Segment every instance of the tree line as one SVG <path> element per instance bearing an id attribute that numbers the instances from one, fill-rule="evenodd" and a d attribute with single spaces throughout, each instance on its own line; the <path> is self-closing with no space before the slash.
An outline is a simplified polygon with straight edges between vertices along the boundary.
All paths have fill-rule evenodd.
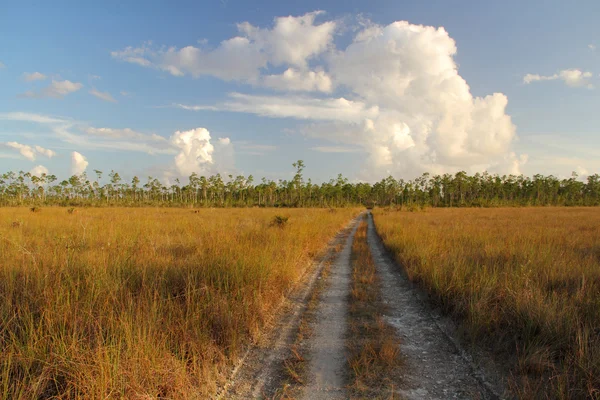
<path id="1" fill-rule="evenodd" d="M 336 178 L 320 184 L 315 184 L 303 178 L 304 162 L 300 160 L 292 164 L 296 171 L 293 179 L 273 181 L 264 178 L 256 183 L 253 176 L 229 176 L 225 178 L 219 174 L 206 177 L 192 173 L 185 183 L 177 179 L 171 185 L 165 185 L 157 178 L 149 176 L 144 183 L 136 176 L 129 182 L 124 182 L 118 172 L 112 171 L 108 174 L 108 182 L 101 184 L 103 172 L 95 169 L 93 178 L 86 174 L 74 175 L 66 180 L 59 181 L 55 175 L 44 174 L 37 176 L 23 172 L 8 172 L 0 176 L 0 206 L 33 205 L 94 206 L 157 206 L 220 207 L 340 207 L 359 205 L 370 206 L 421 207 L 487 207 L 510 206 L 600 206 L 600 176 L 596 174 L 588 176 L 585 182 L 579 180 L 575 173 L 568 179 L 539 175 L 532 176 L 490 174 L 486 172 L 469 175 L 463 171 L 454 174 L 434 175 L 427 173 L 413 180 L 396 179 L 391 176 L 373 184 L 365 183 L 352 183 L 340 173 Z"/>

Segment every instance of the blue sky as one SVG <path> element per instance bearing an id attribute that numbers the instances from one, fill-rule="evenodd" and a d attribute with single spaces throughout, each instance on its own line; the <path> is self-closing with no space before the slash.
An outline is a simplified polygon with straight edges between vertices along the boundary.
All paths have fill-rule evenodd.
<path id="1" fill-rule="evenodd" d="M 17 170 L 52 173 L 64 177 L 73 173 L 117 170 L 127 177 L 152 175 L 166 180 L 197 173 L 252 174 L 256 177 L 289 178 L 293 160 L 305 159 L 307 175 L 320 182 L 341 173 L 351 178 L 372 181 L 391 174 L 398 178 L 410 178 L 423 172 L 489 171 L 507 173 L 570 175 L 575 170 L 583 176 L 600 171 L 600 95 L 600 26 L 597 22 L 600 6 L 598 1 L 459 2 L 437 1 L 312 1 L 298 2 L 217 0 L 210 2 L 103 2 L 84 4 L 75 1 L 31 2 L 4 1 L 0 17 L 0 171 Z"/>

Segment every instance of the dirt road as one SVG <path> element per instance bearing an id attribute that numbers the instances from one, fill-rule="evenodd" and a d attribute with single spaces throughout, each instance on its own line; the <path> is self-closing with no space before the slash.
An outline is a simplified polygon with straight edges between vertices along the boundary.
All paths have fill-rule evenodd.
<path id="1" fill-rule="evenodd" d="M 399 267 L 389 258 L 375 229 L 372 216 L 368 213 L 368 232 L 367 239 L 381 283 L 381 296 L 387 307 L 384 313 L 385 320 L 394 327 L 400 342 L 400 352 L 404 361 L 401 372 L 402 379 L 395 388 L 402 398 L 411 399 L 493 399 L 502 398 L 502 387 L 497 381 L 491 384 L 484 373 L 479 369 L 453 336 L 440 322 L 441 317 L 431 310 L 424 300 L 421 292 L 406 278 Z M 302 384 L 294 384 L 294 397 L 304 399 L 348 399 L 349 395 L 346 388 L 349 374 L 345 345 L 345 338 L 348 333 L 348 303 L 351 284 L 351 249 L 358 223 L 357 218 L 351 224 L 344 237 L 337 237 L 337 244 L 343 244 L 343 249 L 334 257 L 324 290 L 320 295 L 310 323 L 313 334 L 305 339 L 304 347 L 307 366 Z M 235 389 L 223 392 L 223 398 L 277 398 L 285 381 L 281 368 L 286 351 L 293 342 L 301 315 L 305 311 L 309 292 L 323 267 L 319 267 L 313 274 L 296 304 L 291 308 L 290 315 L 283 315 L 277 335 L 261 349 L 255 349 L 242 364 L 234 385 Z M 382 397 L 388 396 L 382 391 Z"/>

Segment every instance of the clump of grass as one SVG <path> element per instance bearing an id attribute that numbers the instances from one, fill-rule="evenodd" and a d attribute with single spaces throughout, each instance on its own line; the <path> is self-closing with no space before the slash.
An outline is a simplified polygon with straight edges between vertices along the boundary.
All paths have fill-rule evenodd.
<path id="1" fill-rule="evenodd" d="M 401 363 L 399 341 L 396 336 L 394 328 L 387 324 L 381 314 L 385 309 L 380 293 L 380 283 L 367 241 L 367 223 L 364 219 L 359 226 L 355 236 L 352 248 L 352 287 L 351 291 L 349 320 L 350 332 L 347 342 L 348 354 L 348 362 L 351 372 L 351 380 L 350 385 L 353 395 L 359 398 L 371 398 L 386 393 L 385 398 L 391 399 L 396 398 L 393 389 L 393 382 L 397 380 Z"/>
<path id="2" fill-rule="evenodd" d="M 202 220 L 210 220 L 210 224 L 201 224 L 184 209 L 90 209 L 76 218 L 64 218 L 65 208 L 50 208 L 34 217 L 26 208 L 0 210 L 0 236 L 0 255 L 0 399 L 57 398 L 209 398 L 224 381 L 233 363 L 242 350 L 261 330 L 282 297 L 303 274 L 311 258 L 320 252 L 325 244 L 357 211 L 344 209 L 333 215 L 324 210 L 288 210 L 295 223 L 282 230 L 267 229 L 276 212 L 271 209 L 253 209 L 201 210 Z M 17 218 L 24 221 L 24 229 L 12 229 L 9 222 Z"/>
<path id="3" fill-rule="evenodd" d="M 282 229 L 288 224 L 289 217 L 279 216 L 281 215 L 275 215 L 272 220 L 271 223 L 271 225 Z"/>
<path id="4" fill-rule="evenodd" d="M 70 215 L 77 213 L 77 209 L 73 207 L 71 207 L 67 209 L 68 214 L 72 214 Z"/>
<path id="5" fill-rule="evenodd" d="M 14 228 L 18 228 L 22 227 L 23 223 L 22 221 L 18 220 L 17 221 L 13 221 L 11 224 L 11 227 Z"/>
<path id="6" fill-rule="evenodd" d="M 30 210 L 30 212 L 37 213 L 41 212 L 41 208 L 39 207 L 31 207 Z"/>
<path id="7" fill-rule="evenodd" d="M 483 341 L 504 356 L 513 369 L 512 391 L 519 398 L 600 398 L 600 214 L 595 208 L 512 208 L 508 209 L 438 209 L 425 213 L 409 213 L 405 212 L 382 214 L 379 209 L 374 212 L 377 229 L 388 248 L 403 266 L 411 280 L 419 283 L 444 310 L 456 317 L 473 341 Z"/>

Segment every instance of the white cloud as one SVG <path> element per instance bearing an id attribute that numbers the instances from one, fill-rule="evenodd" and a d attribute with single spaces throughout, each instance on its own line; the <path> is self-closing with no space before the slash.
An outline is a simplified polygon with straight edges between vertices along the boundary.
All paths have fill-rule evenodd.
<path id="1" fill-rule="evenodd" d="M 36 166 L 30 170 L 30 174 L 33 176 L 41 177 L 44 173 L 45 174 L 47 175 L 49 172 L 49 170 L 45 167 L 41 165 L 38 165 Z"/>
<path id="2" fill-rule="evenodd" d="M 167 171 L 167 176 L 181 176 L 186 177 L 195 172 L 202 175 L 209 175 L 217 173 L 233 172 L 234 168 L 234 153 L 233 146 L 229 138 L 218 138 L 213 144 L 208 130 L 204 128 L 198 128 L 186 131 L 177 131 L 170 137 L 170 143 L 179 150 L 174 159 L 174 171 Z"/>
<path id="3" fill-rule="evenodd" d="M 84 86 L 80 83 L 72 82 L 68 80 L 60 81 L 52 80 L 51 85 L 45 88 L 38 92 L 30 91 L 25 92 L 21 95 L 22 97 L 37 98 L 43 98 L 47 97 L 58 98 L 62 98 L 67 95 L 74 92 L 79 90 Z"/>
<path id="4" fill-rule="evenodd" d="M 4 143 L 4 146 L 18 150 L 21 155 L 31 161 L 35 161 L 35 160 L 38 155 L 42 155 L 51 158 L 57 154 L 53 150 L 47 149 L 37 145 L 35 146 L 31 146 L 19 143 L 14 141 Z"/>
<path id="5" fill-rule="evenodd" d="M 319 127 L 316 123 L 304 130 L 305 134 L 326 138 L 338 143 L 361 146 L 368 154 L 364 178 L 374 178 L 387 174 L 416 175 L 426 171 L 433 173 L 455 172 L 462 169 L 489 169 L 504 163 L 504 157 L 510 152 L 516 129 L 505 111 L 508 100 L 504 94 L 497 93 L 483 97 L 473 97 L 465 80 L 459 75 L 454 56 L 457 50 L 455 42 L 443 28 L 411 24 L 405 21 L 398 21 L 385 26 L 367 24 L 357 32 L 352 43 L 345 50 L 339 50 L 329 57 L 329 72 L 335 84 L 346 88 L 365 104 L 377 106 L 380 112 L 373 118 L 357 119 L 348 124 L 339 121 Z"/>
<path id="6" fill-rule="evenodd" d="M 568 70 L 563 70 L 556 74 L 545 76 L 537 74 L 526 74 L 523 79 L 524 84 L 529 84 L 533 82 L 545 81 L 560 80 L 564 81 L 567 86 L 574 87 L 585 87 L 591 89 L 594 87 L 590 82 L 590 78 L 594 75 L 588 71 L 584 72 L 578 69 L 566 69 Z"/>
<path id="7" fill-rule="evenodd" d="M 79 175 L 83 173 L 86 169 L 89 164 L 87 160 L 83 155 L 78 152 L 75 151 L 71 153 L 71 171 L 72 175 Z"/>
<path id="8" fill-rule="evenodd" d="M 210 75 L 225 80 L 241 80 L 257 84 L 261 69 L 270 64 L 276 66 L 288 64 L 303 70 L 307 68 L 307 61 L 324 52 L 331 45 L 336 27 L 335 21 L 329 21 L 318 25 L 314 24 L 315 18 L 323 12 L 318 11 L 295 17 L 291 16 L 275 18 L 273 29 L 267 29 L 256 27 L 246 22 L 237 25 L 240 35 L 223 41 L 215 49 L 187 46 L 179 49 L 175 47 L 159 48 L 153 47 L 151 42 L 144 43 L 141 47 L 128 47 L 122 50 L 110 52 L 113 58 L 147 67 L 157 68 L 178 76 L 189 74 L 195 77 Z"/>
<path id="9" fill-rule="evenodd" d="M 219 107 L 215 106 L 197 105 L 190 105 L 178 104 L 177 103 L 173 104 L 173 107 L 178 108 L 179 108 L 190 111 L 220 111 Z"/>
<path id="10" fill-rule="evenodd" d="M 45 124 L 63 123 L 68 122 L 64 119 L 62 119 L 39 114 L 20 112 L 12 112 L 10 113 L 0 113 L 0 120 L 7 120 L 29 122 L 33 122 Z"/>
<path id="11" fill-rule="evenodd" d="M 43 74 L 39 72 L 35 72 L 31 73 L 25 73 L 23 74 L 23 78 L 24 80 L 29 82 L 39 80 L 44 80 L 47 78 L 46 75 Z"/>
<path id="12" fill-rule="evenodd" d="M 257 114 L 262 116 L 278 118 L 289 118 L 319 120 L 331 120 L 358 121 L 368 118 L 374 118 L 379 114 L 378 106 L 367 107 L 364 102 L 348 100 L 344 98 L 327 98 L 323 99 L 299 96 L 261 96 L 236 93 L 230 93 L 231 100 L 226 102 L 222 106 L 224 110 Z"/>
<path id="13" fill-rule="evenodd" d="M 436 173 L 490 169 L 515 172 L 527 161 L 527 156 L 515 154 L 512 148 L 517 131 L 506 111 L 508 100 L 504 94 L 498 93 L 474 98 L 467 83 L 459 74 L 454 57 L 457 51 L 456 44 L 445 29 L 399 21 L 383 26 L 364 21 L 354 31 L 354 38 L 346 48 L 335 49 L 331 36 L 338 30 L 353 31 L 333 21 L 313 25 L 318 12 L 299 17 L 277 18 L 273 29 L 258 28 L 246 23 L 237 26 L 250 46 L 258 47 L 266 62 L 261 70 L 249 75 L 248 83 L 286 92 L 280 95 L 231 93 L 226 101 L 213 105 L 174 105 L 187 110 L 215 110 L 250 113 L 271 118 L 289 118 L 312 121 L 298 130 L 306 135 L 330 141 L 334 146 L 319 146 L 320 150 L 333 151 L 359 148 L 366 153 L 365 169 L 371 178 L 391 173 L 416 175 L 425 171 Z M 578 85 L 589 78 L 589 73 L 566 70 L 557 75 L 569 85 Z M 330 92 L 334 90 L 337 96 L 328 97 L 305 95 L 293 95 L 295 91 Z M 268 74 L 270 66 L 284 67 L 283 73 Z M 172 62 L 172 74 L 188 73 Z"/>
<path id="14" fill-rule="evenodd" d="M 99 128 L 86 125 L 76 121 L 37 114 L 18 112 L 12 113 L 0 113 L 0 120 L 32 122 L 48 126 L 54 134 L 56 138 L 79 149 L 83 148 L 98 150 L 144 152 L 150 154 L 162 154 L 175 155 L 174 165 L 163 172 L 166 178 L 177 176 L 188 176 L 193 172 L 202 173 L 209 175 L 216 173 L 234 172 L 234 146 L 228 137 L 218 138 L 213 145 L 208 130 L 201 128 L 188 131 L 177 131 L 169 139 L 153 133 L 148 134 L 129 129 Z M 50 158 L 56 155 L 55 151 L 38 146 L 30 146 L 15 142 L 0 143 L 4 147 L 18 150 L 22 155 L 33 162 L 39 154 Z M 72 174 L 81 174 L 86 168 L 88 163 L 85 157 L 77 152 L 72 152 L 71 157 Z M 15 158 L 9 154 L 0 154 L 0 158 Z"/>
<path id="15" fill-rule="evenodd" d="M 101 137 L 119 139 L 138 139 L 142 141 L 155 142 L 167 144 L 168 140 L 160 135 L 152 134 L 146 134 L 135 131 L 129 128 L 120 129 L 106 128 L 101 128 L 89 127 L 84 130 L 90 135 L 93 135 Z"/>
<path id="16" fill-rule="evenodd" d="M 596 51 L 597 48 L 596 45 L 592 44 L 588 44 L 588 48 L 592 51 L 594 51 L 592 52 Z"/>
<path id="17" fill-rule="evenodd" d="M 194 172 L 200 172 L 206 170 L 208 166 L 213 163 L 212 154 L 214 150 L 214 146 L 210 142 L 211 138 L 208 130 L 204 128 L 197 128 L 187 131 L 176 131 L 171 138 L 171 143 L 181 151 L 174 158 L 176 169 L 182 175 L 187 176 Z"/>
<path id="18" fill-rule="evenodd" d="M 26 158 L 31 161 L 34 161 L 36 158 L 36 154 L 35 149 L 28 145 L 26 145 L 16 142 L 10 141 L 12 142 L 6 142 L 5 145 L 12 148 L 19 150 L 20 154 Z"/>
<path id="19" fill-rule="evenodd" d="M 331 45 L 336 27 L 336 22 L 328 21 L 318 25 L 314 25 L 315 17 L 325 13 L 321 11 L 314 11 L 298 17 L 291 16 L 275 18 L 275 24 L 273 29 L 265 29 L 254 26 L 246 22 L 237 25 L 239 30 L 268 55 L 269 62 L 275 66 L 286 65 L 291 65 L 301 68 L 306 68 L 308 60 L 324 52 Z"/>
<path id="20" fill-rule="evenodd" d="M 49 158 L 56 156 L 56 152 L 50 149 L 47 149 L 37 145 L 35 147 L 35 151 L 38 153 L 43 155 Z"/>
<path id="21" fill-rule="evenodd" d="M 321 69 L 316 71 L 299 70 L 292 68 L 288 68 L 284 73 L 277 75 L 269 75 L 264 77 L 263 84 L 267 87 L 282 91 L 318 91 L 328 93 L 332 91 L 332 83 L 331 79 L 326 72 Z"/>
<path id="22" fill-rule="evenodd" d="M 89 93 L 98 98 L 105 101 L 110 102 L 117 103 L 117 100 L 113 98 L 111 94 L 107 92 L 103 92 L 99 91 L 94 88 L 92 88 L 89 92 Z"/>
<path id="23" fill-rule="evenodd" d="M 129 47 L 121 51 L 112 51 L 111 57 L 146 67 L 152 67 L 166 71 L 175 76 L 181 76 L 188 74 L 197 77 L 204 75 L 211 75 L 224 80 L 251 80 L 257 78 L 259 69 L 266 66 L 266 59 L 255 46 L 253 46 L 247 38 L 237 37 L 222 42 L 215 50 L 206 50 L 192 46 L 188 46 L 180 49 L 174 47 L 154 49 L 148 43 L 138 48 Z"/>

